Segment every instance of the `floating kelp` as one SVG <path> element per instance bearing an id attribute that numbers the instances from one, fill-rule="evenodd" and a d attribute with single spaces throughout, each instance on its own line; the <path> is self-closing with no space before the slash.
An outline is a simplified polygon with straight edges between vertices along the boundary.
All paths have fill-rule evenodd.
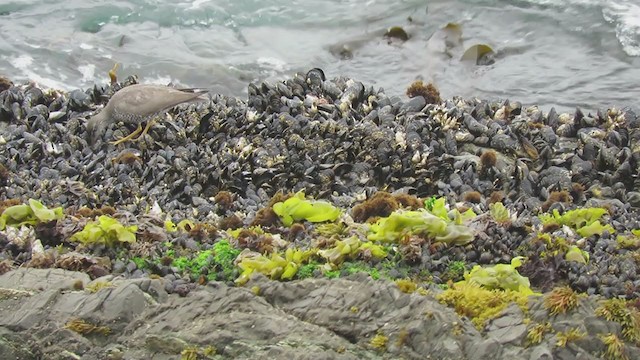
<path id="1" fill-rule="evenodd" d="M 491 47 L 485 44 L 478 44 L 470 47 L 464 52 L 461 58 L 461 61 L 468 61 L 472 62 L 477 65 L 489 65 L 493 63 L 493 59 L 490 57 L 495 53 Z"/>

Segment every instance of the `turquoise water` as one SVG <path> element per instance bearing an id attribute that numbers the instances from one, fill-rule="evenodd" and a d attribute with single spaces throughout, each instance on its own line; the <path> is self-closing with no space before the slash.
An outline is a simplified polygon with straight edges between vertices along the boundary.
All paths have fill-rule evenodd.
<path id="1" fill-rule="evenodd" d="M 406 86 L 416 79 L 434 81 L 444 95 L 498 99 L 508 98 L 548 109 L 552 106 L 568 111 L 577 105 L 591 110 L 597 107 L 640 106 L 640 3 L 636 0 L 487 0 L 381 1 L 375 0 L 317 1 L 238 1 L 204 0 L 173 2 L 168 0 L 64 1 L 21 0 L 13 2 L 0 1 L 0 74 L 17 81 L 33 80 L 45 86 L 68 89 L 109 82 L 107 74 L 115 62 L 120 62 L 119 77 L 138 74 L 143 82 L 166 83 L 173 82 L 188 86 L 207 87 L 224 94 L 245 97 L 247 83 L 254 80 L 281 79 L 312 67 L 322 67 L 329 77 L 346 75 L 385 89 L 389 95 L 402 95 Z M 466 48 L 479 43 L 489 44 L 497 53 L 494 64 L 480 67 L 460 60 L 460 56 Z M 453 48 L 445 46 L 440 29 L 450 21 L 461 25 L 463 42 Z M 402 26 L 410 35 L 409 41 L 390 43 L 381 36 L 390 26 Z"/>

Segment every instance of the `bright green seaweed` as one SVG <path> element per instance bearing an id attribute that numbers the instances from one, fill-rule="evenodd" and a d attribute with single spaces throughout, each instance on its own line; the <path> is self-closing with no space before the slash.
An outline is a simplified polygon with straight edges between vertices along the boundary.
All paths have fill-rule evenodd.
<path id="1" fill-rule="evenodd" d="M 90 244 L 101 243 L 111 246 L 123 243 L 132 243 L 136 241 L 137 225 L 126 226 L 122 225 L 117 219 L 102 214 L 97 221 L 93 221 L 86 224 L 83 230 L 75 234 L 71 238 L 71 240 L 80 242 L 84 244 Z"/>
<path id="2" fill-rule="evenodd" d="M 17 205 L 6 208 L 0 217 L 0 230 L 4 230 L 6 226 L 19 227 L 25 225 L 35 225 L 42 222 L 47 222 L 60 219 L 64 216 L 62 207 L 60 207 L 49 209 L 43 205 L 39 200 L 29 199 L 27 204 Z"/>
<path id="3" fill-rule="evenodd" d="M 341 212 L 338 208 L 325 201 L 306 200 L 304 192 L 300 191 L 288 199 L 283 202 L 278 202 L 273 205 L 273 210 L 280 218 L 285 226 L 291 226 L 295 221 L 304 220 L 314 222 L 334 221 L 340 216 Z"/>

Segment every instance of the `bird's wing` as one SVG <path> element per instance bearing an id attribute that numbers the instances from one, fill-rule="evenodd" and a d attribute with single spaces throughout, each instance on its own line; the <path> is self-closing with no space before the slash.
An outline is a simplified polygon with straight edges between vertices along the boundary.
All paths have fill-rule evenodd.
<path id="1" fill-rule="evenodd" d="M 121 93 L 122 98 L 117 101 L 115 107 L 116 111 L 122 113 L 129 113 L 145 117 L 153 115 L 171 108 L 179 104 L 193 100 L 202 95 L 202 92 L 188 92 L 163 86 L 149 86 L 147 87 L 133 88 L 129 91 Z"/>

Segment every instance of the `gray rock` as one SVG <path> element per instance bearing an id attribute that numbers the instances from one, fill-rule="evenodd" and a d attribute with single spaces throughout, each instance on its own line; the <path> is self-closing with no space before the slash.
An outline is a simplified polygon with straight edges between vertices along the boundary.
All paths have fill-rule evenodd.
<path id="1" fill-rule="evenodd" d="M 42 291 L 47 290 L 67 290 L 73 289 L 75 281 L 81 281 L 85 284 L 89 283 L 90 279 L 88 275 L 84 273 L 68 271 L 61 269 L 40 269 L 24 268 L 15 271 L 9 272 L 0 276 L 0 288 L 7 288 Z"/>
<path id="2" fill-rule="evenodd" d="M 505 309 L 502 316 L 496 319 L 489 324 L 487 335 L 491 338 L 493 338 L 502 345 L 510 343 L 519 344 L 522 342 L 527 333 L 527 326 L 523 322 L 524 315 L 518 305 L 512 304 Z"/>
<path id="3" fill-rule="evenodd" d="M 540 345 L 535 347 L 532 349 L 529 359 L 532 360 L 549 360 L 553 359 L 553 355 L 551 349 L 548 347 L 544 345 Z"/>

